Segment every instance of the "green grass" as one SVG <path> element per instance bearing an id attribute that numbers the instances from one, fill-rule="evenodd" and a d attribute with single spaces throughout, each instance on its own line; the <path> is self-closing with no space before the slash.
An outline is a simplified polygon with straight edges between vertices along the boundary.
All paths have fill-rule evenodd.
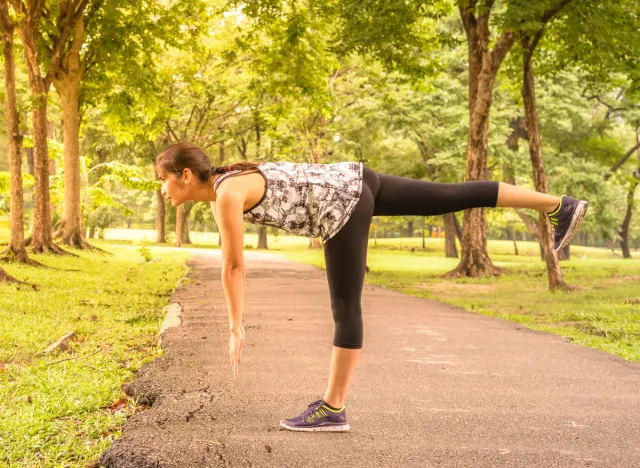
<path id="1" fill-rule="evenodd" d="M 133 401 L 124 402 L 120 407 L 108 408 L 117 400 L 125 397 L 122 387 L 142 365 L 162 353 L 155 343 L 162 318 L 162 309 L 179 279 L 185 274 L 184 262 L 190 253 L 150 248 L 156 262 L 139 264 L 140 258 L 134 247 L 101 245 L 114 256 L 76 251 L 78 258 L 35 255 L 31 257 L 57 270 L 3 264 L 8 272 L 19 279 L 40 285 L 39 291 L 23 286 L 0 285 L 0 466 L 31 467 L 88 466 L 120 435 L 121 426 L 131 414 L 141 408 Z M 51 343 L 69 331 L 76 331 L 68 349 L 45 355 L 41 352 Z M 75 359 L 53 363 L 68 358 Z"/>
<path id="2" fill-rule="evenodd" d="M 367 262 L 372 272 L 365 277 L 367 282 L 416 296 L 437 300 L 462 307 L 469 310 L 518 322 L 530 328 L 549 332 L 568 337 L 576 343 L 597 348 L 633 361 L 640 362 L 640 263 L 638 259 L 626 260 L 614 257 L 610 250 L 576 246 L 572 247 L 573 260 L 561 262 L 565 280 L 577 290 L 549 292 L 545 267 L 537 255 L 538 244 L 519 242 L 520 256 L 513 255 L 513 243 L 489 240 L 489 252 L 494 263 L 507 269 L 507 273 L 497 278 L 479 278 L 443 279 L 441 275 L 454 268 L 459 260 L 444 258 L 441 239 L 429 239 L 423 252 L 420 239 L 379 239 L 377 248 L 371 240 Z M 279 251 L 288 258 L 325 268 L 323 252 L 304 249 Z"/>

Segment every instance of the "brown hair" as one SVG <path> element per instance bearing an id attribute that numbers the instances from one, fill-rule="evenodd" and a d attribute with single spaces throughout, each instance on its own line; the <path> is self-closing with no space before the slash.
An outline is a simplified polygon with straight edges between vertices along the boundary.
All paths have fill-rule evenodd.
<path id="1" fill-rule="evenodd" d="M 159 169 L 168 172 L 173 173 L 179 176 L 185 168 L 189 168 L 198 178 L 202 182 L 208 182 L 210 175 L 219 174 L 234 170 L 246 170 L 258 167 L 257 163 L 247 162 L 242 162 L 221 166 L 213 166 L 204 151 L 199 146 L 184 142 L 179 142 L 167 148 L 158 155 L 155 162 L 156 170 L 159 174 Z"/>

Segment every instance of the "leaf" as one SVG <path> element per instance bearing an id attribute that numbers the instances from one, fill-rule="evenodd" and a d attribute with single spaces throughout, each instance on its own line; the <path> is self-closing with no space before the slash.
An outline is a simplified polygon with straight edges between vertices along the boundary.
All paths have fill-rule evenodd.
<path id="1" fill-rule="evenodd" d="M 120 398 L 115 401 L 108 407 L 104 408 L 114 413 L 123 409 L 126 408 L 127 404 L 127 400 L 123 398 Z"/>

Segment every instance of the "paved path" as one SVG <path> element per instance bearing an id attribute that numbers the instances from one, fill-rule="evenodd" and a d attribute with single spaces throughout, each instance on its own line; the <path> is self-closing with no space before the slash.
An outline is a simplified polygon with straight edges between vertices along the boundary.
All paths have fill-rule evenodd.
<path id="1" fill-rule="evenodd" d="M 166 354 L 143 368 L 127 391 L 154 406 L 131 417 L 122 435 L 100 459 L 106 467 L 204 467 L 229 466 L 282 467 L 640 467 L 640 366 L 599 351 L 572 344 L 555 335 L 531 331 L 515 323 L 471 313 L 458 308 L 366 285 L 363 298 L 365 327 L 364 348 L 346 405 L 352 430 L 347 433 L 295 433 L 278 430 L 279 419 L 299 414 L 309 402 L 325 394 L 333 328 L 325 271 L 263 253 L 246 253 L 247 279 L 245 323 L 247 338 L 238 380 L 233 381 L 228 361 L 228 321 L 220 274 L 219 252 L 199 253 L 190 262 L 195 282 L 178 290 L 172 299 L 183 307 L 182 325 L 163 333 Z"/>

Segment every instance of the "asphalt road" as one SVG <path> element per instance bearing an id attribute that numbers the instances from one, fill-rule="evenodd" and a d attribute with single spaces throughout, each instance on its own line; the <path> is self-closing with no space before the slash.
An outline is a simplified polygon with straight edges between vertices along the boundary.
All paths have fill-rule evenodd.
<path id="1" fill-rule="evenodd" d="M 182 324 L 163 333 L 165 355 L 144 367 L 126 391 L 153 406 L 129 418 L 122 435 L 101 457 L 102 465 L 113 468 L 250 466 L 265 467 L 640 467 L 640 366 L 602 352 L 573 344 L 558 336 L 532 331 L 518 324 L 475 314 L 433 301 L 415 298 L 366 284 L 362 302 L 365 326 L 363 351 L 346 404 L 351 431 L 347 433 L 296 433 L 279 430 L 279 419 L 298 415 L 310 402 L 323 396 L 328 376 L 333 326 L 325 271 L 265 253 L 245 253 L 247 269 L 245 324 L 247 339 L 238 380 L 233 380 L 228 360 L 228 319 L 220 275 L 219 252 L 197 253 L 190 262 L 195 282 L 179 289 L 171 300 L 182 307 Z"/>

